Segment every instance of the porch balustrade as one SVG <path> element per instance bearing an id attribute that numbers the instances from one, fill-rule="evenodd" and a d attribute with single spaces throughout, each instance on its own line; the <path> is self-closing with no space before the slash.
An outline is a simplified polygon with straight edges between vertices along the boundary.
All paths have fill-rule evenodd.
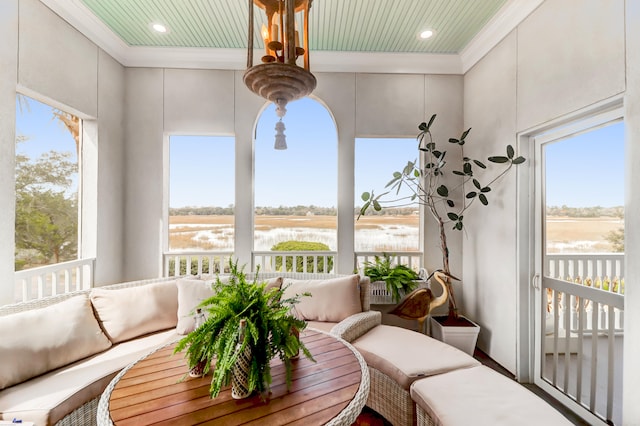
<path id="1" fill-rule="evenodd" d="M 545 311 L 543 303 L 542 328 L 544 334 L 541 340 L 542 360 L 541 373 L 543 378 L 556 389 L 600 419 L 616 424 L 620 421 L 621 406 L 624 324 L 624 254 L 548 254 L 542 289 L 547 298 Z"/>
<path id="2" fill-rule="evenodd" d="M 183 252 L 164 253 L 163 259 L 164 269 L 164 276 L 171 277 L 171 276 L 192 275 L 211 274 L 224 273 L 226 268 L 228 269 L 229 262 L 233 257 L 233 251 L 187 251 Z"/>
<path id="3" fill-rule="evenodd" d="M 67 293 L 75 291 L 88 289 L 93 286 L 94 276 L 95 258 L 89 258 L 59 263 L 15 272 L 15 303 L 20 302 L 37 299 L 49 296 Z"/>
<path id="4" fill-rule="evenodd" d="M 336 261 L 337 257 L 337 251 L 254 251 L 252 258 L 252 269 L 260 268 L 262 272 L 276 272 L 280 271 L 310 273 L 336 273 L 337 269 Z M 188 273 L 195 275 L 206 273 L 218 273 L 223 272 L 229 260 L 233 258 L 233 252 L 207 252 L 188 251 L 188 252 L 164 253 L 164 270 L 166 276 L 176 276 Z M 401 263 L 406 264 L 417 271 L 422 267 L 422 252 L 395 252 L 391 255 L 393 263 Z M 383 252 L 355 252 L 354 263 L 350 269 L 360 271 L 364 268 L 364 263 L 368 261 L 374 261 L 375 256 L 382 256 Z M 174 267 L 177 263 L 179 268 Z"/>
<path id="5" fill-rule="evenodd" d="M 336 268 L 335 261 L 337 257 L 337 252 L 333 251 L 265 251 L 255 251 L 253 254 L 253 269 L 259 267 L 262 272 L 286 272 L 319 273 L 336 273 Z"/>
<path id="6" fill-rule="evenodd" d="M 547 312 L 556 312 L 552 305 L 557 304 L 556 308 L 559 315 L 564 318 L 566 312 L 568 319 L 568 330 L 577 331 L 579 327 L 587 331 L 594 329 L 601 332 L 607 332 L 611 322 L 615 332 L 622 332 L 624 327 L 623 297 L 624 293 L 624 253 L 615 254 L 550 254 L 546 256 L 547 262 L 545 275 L 549 277 L 575 284 L 579 287 L 586 287 L 603 291 L 584 291 L 571 286 L 563 286 L 563 290 L 547 288 Z M 610 305 L 614 306 L 621 305 L 621 308 L 606 308 Z M 553 299 L 552 292 L 556 293 L 556 300 Z M 564 323 L 559 326 L 564 328 Z"/>
<path id="7" fill-rule="evenodd" d="M 402 264 L 409 266 L 412 270 L 419 271 L 423 266 L 423 253 L 414 251 L 395 251 L 390 253 L 386 253 L 390 256 L 391 261 L 393 265 Z M 368 262 L 374 262 L 376 256 L 382 256 L 385 254 L 381 252 L 355 252 L 355 263 L 357 271 L 361 271 L 364 269 L 364 265 Z"/>

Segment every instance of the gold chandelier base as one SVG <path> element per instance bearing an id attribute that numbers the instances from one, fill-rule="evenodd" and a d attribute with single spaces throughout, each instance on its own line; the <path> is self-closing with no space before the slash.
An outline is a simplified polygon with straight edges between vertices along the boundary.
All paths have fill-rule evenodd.
<path id="1" fill-rule="evenodd" d="M 315 89 L 317 82 L 315 76 L 310 72 L 303 68 L 293 65 L 277 62 L 271 62 L 257 65 L 247 69 L 244 74 L 243 80 L 246 85 L 251 91 L 260 96 L 277 104 L 284 104 L 299 99 L 308 95 Z"/>

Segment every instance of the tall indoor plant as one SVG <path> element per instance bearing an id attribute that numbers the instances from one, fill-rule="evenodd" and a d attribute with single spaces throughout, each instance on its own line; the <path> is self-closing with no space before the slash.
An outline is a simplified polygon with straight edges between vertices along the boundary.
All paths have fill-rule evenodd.
<path id="1" fill-rule="evenodd" d="M 258 282 L 257 277 L 252 281 L 248 281 L 242 269 L 238 267 L 237 262 L 229 261 L 230 276 L 228 282 L 223 282 L 218 278 L 213 285 L 214 295 L 198 305 L 208 314 L 205 322 L 178 342 L 174 352 L 186 351 L 187 365 L 191 369 L 204 364 L 203 374 L 207 374 L 211 367 L 211 362 L 215 357 L 210 392 L 210 397 L 216 397 L 223 386 L 230 385 L 238 360 L 247 361 L 248 367 L 246 372 L 247 381 L 245 390 L 247 394 L 257 391 L 263 393 L 268 390 L 271 382 L 270 363 L 272 358 L 279 357 L 285 365 L 287 386 L 291 380 L 291 361 L 302 351 L 306 357 L 313 360 L 312 356 L 299 337 L 299 332 L 306 328 L 306 323 L 292 315 L 291 307 L 299 301 L 299 296 L 286 299 L 282 299 L 283 289 L 279 288 L 266 289 L 266 283 Z"/>
<path id="2" fill-rule="evenodd" d="M 508 144 L 506 148 L 506 155 L 488 157 L 488 162 L 503 166 L 496 175 L 482 183 L 476 174 L 476 170 L 486 170 L 487 166 L 482 161 L 464 156 L 463 147 L 472 128 L 465 130 L 459 138 L 451 138 L 447 141 L 461 150 L 460 162 L 447 161 L 447 151 L 439 148 L 433 140 L 431 128 L 436 118 L 434 113 L 427 123 L 423 122 L 418 126 L 419 132 L 417 136 L 418 148 L 423 158 L 423 166 L 418 160 L 408 161 L 402 170 L 393 173 L 393 177 L 387 184 L 383 193 L 377 195 L 372 191 L 362 193 L 363 204 L 359 215 L 364 215 L 371 208 L 378 212 L 385 207 L 396 207 L 417 202 L 425 207 L 438 226 L 443 265 L 442 270 L 450 276 L 449 251 L 447 243 L 447 224 L 456 232 L 464 229 L 463 221 L 465 213 L 477 199 L 483 205 L 488 205 L 488 195 L 491 190 L 491 186 L 507 173 L 511 168 L 525 162 L 525 157 L 515 155 L 514 148 Z M 448 322 L 455 323 L 458 319 L 458 309 L 451 281 L 447 279 L 446 284 L 449 295 L 448 305 L 449 309 Z M 408 187 L 412 195 L 403 197 L 398 195 L 402 187 Z M 462 201 L 456 200 L 454 194 L 462 193 Z"/>

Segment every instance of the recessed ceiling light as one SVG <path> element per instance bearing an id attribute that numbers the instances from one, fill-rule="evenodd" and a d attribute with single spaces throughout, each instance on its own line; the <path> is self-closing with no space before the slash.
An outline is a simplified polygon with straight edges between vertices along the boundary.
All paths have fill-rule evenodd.
<path id="1" fill-rule="evenodd" d="M 154 31 L 161 33 L 167 33 L 168 31 L 167 27 L 165 25 L 158 23 L 153 23 L 151 26 Z"/>
<path id="2" fill-rule="evenodd" d="M 419 38 L 425 40 L 430 38 L 434 36 L 435 35 L 435 31 L 433 30 L 424 30 L 419 33 Z"/>

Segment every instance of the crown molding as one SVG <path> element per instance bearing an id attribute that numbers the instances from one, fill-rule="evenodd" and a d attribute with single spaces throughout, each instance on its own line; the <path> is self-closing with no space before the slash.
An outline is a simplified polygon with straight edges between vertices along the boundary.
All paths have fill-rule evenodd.
<path id="1" fill-rule="evenodd" d="M 313 51 L 310 58 L 313 71 L 322 72 L 412 73 L 429 74 L 464 74 L 483 57 L 545 0 L 509 0 L 465 48 L 460 54 L 389 53 L 381 52 L 353 52 Z M 127 45 L 100 20 L 79 0 L 39 0 L 125 67 L 149 67 L 241 70 L 246 68 L 246 49 L 182 48 L 135 47 Z"/>
<path id="2" fill-rule="evenodd" d="M 310 57 L 312 71 L 327 72 L 349 72 L 382 73 L 431 74 L 462 74 L 462 66 L 459 55 L 455 54 L 396 53 L 380 52 L 346 52 L 324 51 L 312 51 Z"/>
<path id="3" fill-rule="evenodd" d="M 458 55 L 444 55 L 409 53 L 377 53 L 353 52 L 313 51 L 310 57 L 311 67 L 314 72 L 356 72 L 379 73 L 461 74 L 462 66 Z M 245 49 L 176 48 L 129 47 L 120 58 L 120 62 L 126 67 L 146 67 L 241 70 L 246 69 L 246 57 L 247 53 Z M 261 49 L 255 51 L 255 58 L 259 57 L 262 53 Z"/>
<path id="4" fill-rule="evenodd" d="M 542 4 L 545 0 L 509 0 L 469 43 L 465 47 L 460 53 L 463 74 L 467 72 L 524 20 L 531 13 Z"/>

